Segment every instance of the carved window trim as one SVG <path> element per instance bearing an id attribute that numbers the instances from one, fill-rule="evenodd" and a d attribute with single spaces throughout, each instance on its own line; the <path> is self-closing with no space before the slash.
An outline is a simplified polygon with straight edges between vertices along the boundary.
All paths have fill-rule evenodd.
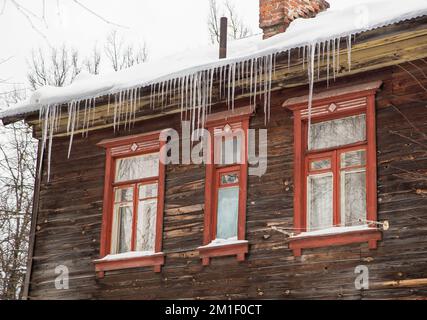
<path id="1" fill-rule="evenodd" d="M 104 277 L 105 271 L 142 267 L 149 266 L 153 266 L 155 272 L 160 272 L 165 259 L 162 250 L 163 217 L 164 213 L 165 179 L 165 168 L 164 161 L 161 161 L 161 149 L 165 142 L 160 140 L 160 132 L 152 132 L 148 133 L 104 140 L 97 144 L 106 150 L 103 208 L 101 236 L 100 241 L 100 258 L 94 261 L 95 267 L 98 277 Z M 154 254 L 120 259 L 102 259 L 111 253 L 111 243 L 113 218 L 115 165 L 117 160 L 123 158 L 159 152 L 159 169 L 158 176 L 127 182 L 127 184 L 131 183 L 132 185 L 156 180 L 158 182 L 157 199 L 158 199 L 157 206 L 155 245 Z M 138 214 L 135 210 L 133 214 Z"/>
<path id="2" fill-rule="evenodd" d="M 370 83 L 339 89 L 331 90 L 314 96 L 311 113 L 311 122 L 333 120 L 361 114 L 366 114 L 366 141 L 352 145 L 309 152 L 308 147 L 308 120 L 309 114 L 306 97 L 293 98 L 286 101 L 283 106 L 293 112 L 294 118 L 294 228 L 296 235 L 289 240 L 289 248 L 293 250 L 294 256 L 300 256 L 303 249 L 366 242 L 372 250 L 377 247 L 377 241 L 381 240 L 381 232 L 372 224 L 365 230 L 355 230 L 349 227 L 347 232 L 339 232 L 327 234 L 319 234 L 307 232 L 306 187 L 306 178 L 309 162 L 314 159 L 332 158 L 332 168 L 335 161 L 330 153 L 338 153 L 342 150 L 351 148 L 366 149 L 367 154 L 366 161 L 366 198 L 367 221 L 377 221 L 377 177 L 376 144 L 375 95 L 382 83 L 378 81 Z M 336 210 L 334 212 L 334 224 L 338 223 Z M 335 199 L 335 206 L 338 206 L 339 199 Z"/>

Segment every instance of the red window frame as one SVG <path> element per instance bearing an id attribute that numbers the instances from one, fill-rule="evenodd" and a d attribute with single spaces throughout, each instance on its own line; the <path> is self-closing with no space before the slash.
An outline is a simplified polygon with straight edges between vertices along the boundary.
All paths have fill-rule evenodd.
<path id="1" fill-rule="evenodd" d="M 375 94 L 381 84 L 377 82 L 364 85 L 362 89 L 358 86 L 332 91 L 332 95 L 323 94 L 314 97 L 311 118 L 311 123 L 333 120 L 361 114 L 366 114 L 366 141 L 328 149 L 312 151 L 308 151 L 308 119 L 307 100 L 295 98 L 291 103 L 285 102 L 283 106 L 293 111 L 294 117 L 294 228 L 297 234 L 302 233 L 302 235 L 290 239 L 289 248 L 293 250 L 294 256 L 301 256 L 302 249 L 336 245 L 343 245 L 352 243 L 365 242 L 369 243 L 369 248 L 374 249 L 377 245 L 377 241 L 381 240 L 381 232 L 375 229 L 375 225 L 370 225 L 372 229 L 317 236 L 304 236 L 303 232 L 307 230 L 307 177 L 309 173 L 309 161 L 324 159 L 329 157 L 331 161 L 331 169 L 315 171 L 317 172 L 333 172 L 335 177 L 334 182 L 334 204 L 333 225 L 340 225 L 340 189 L 339 184 L 340 174 L 340 167 L 338 162 L 341 153 L 353 150 L 366 149 L 366 172 L 366 181 L 367 221 L 377 221 L 377 186 L 376 141 Z"/>
<path id="2" fill-rule="evenodd" d="M 100 259 L 94 261 L 96 270 L 98 277 L 103 277 L 106 271 L 149 266 L 153 266 L 155 272 L 161 272 L 161 267 L 164 263 L 164 254 L 161 252 L 162 248 L 162 235 L 163 227 L 165 168 L 164 161 L 161 161 L 162 155 L 160 151 L 165 142 L 160 140 L 160 132 L 151 132 L 147 133 L 118 138 L 103 140 L 97 145 L 106 149 L 104 189 L 103 214 L 100 245 Z M 119 260 L 101 261 L 104 257 L 111 253 L 111 243 L 114 208 L 115 201 L 114 196 L 116 188 L 122 188 L 133 186 L 134 190 L 133 195 L 133 209 L 134 215 L 132 228 L 133 230 L 132 235 L 131 250 L 134 250 L 136 241 L 136 226 L 137 207 L 139 199 L 138 190 L 140 185 L 153 183 L 158 182 L 157 199 L 157 210 L 155 244 L 155 253 L 152 255 L 133 258 L 127 258 Z M 158 176 L 149 177 L 132 181 L 115 182 L 116 161 L 120 159 L 154 153 L 159 153 L 159 169 Z"/>
<path id="3" fill-rule="evenodd" d="M 213 115 L 207 120 L 206 127 L 210 134 L 209 149 L 211 151 L 209 160 L 206 166 L 205 197 L 205 210 L 203 247 L 199 247 L 199 254 L 202 260 L 203 265 L 209 265 L 211 258 L 223 256 L 236 256 L 238 261 L 245 261 L 245 256 L 248 252 L 248 243 L 245 238 L 246 224 L 247 175 L 248 173 L 247 143 L 249 124 L 249 119 L 253 111 L 251 107 L 244 107 L 228 112 Z M 227 173 L 238 173 L 239 177 L 239 183 L 227 185 L 227 187 L 235 186 L 239 186 L 239 203 L 237 239 L 238 243 L 219 245 L 210 247 L 206 246 L 216 239 L 217 214 L 218 192 L 221 186 L 220 176 Z M 228 124 L 233 128 L 241 129 L 243 136 L 241 143 L 240 163 L 227 165 L 217 165 L 214 160 L 218 155 L 215 149 L 215 139 L 219 136 L 214 134 L 216 128 L 224 127 Z"/>

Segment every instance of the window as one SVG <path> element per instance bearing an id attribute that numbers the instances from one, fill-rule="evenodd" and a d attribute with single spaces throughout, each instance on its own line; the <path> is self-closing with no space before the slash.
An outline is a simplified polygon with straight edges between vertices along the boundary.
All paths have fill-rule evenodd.
<path id="1" fill-rule="evenodd" d="M 207 122 L 207 126 L 211 135 L 210 148 L 211 153 L 210 160 L 206 167 L 205 204 L 205 218 L 204 245 L 198 249 L 204 265 L 208 265 L 212 257 L 232 255 L 236 255 L 239 261 L 243 261 L 248 250 L 248 243 L 245 239 L 246 209 L 247 157 L 246 146 L 249 117 L 252 112 L 251 108 L 241 108 L 232 113 L 222 114 L 223 117 L 214 114 Z"/>
<path id="2" fill-rule="evenodd" d="M 366 114 L 358 115 L 313 123 L 309 134 L 308 145 L 305 157 L 306 167 L 305 173 L 306 179 L 306 189 L 307 223 L 306 227 L 307 231 L 315 231 L 336 226 L 347 226 L 364 225 L 367 219 L 366 210 Z M 318 152 L 325 149 L 331 150 L 327 152 Z M 355 144 L 358 146 L 347 147 Z"/>
<path id="3" fill-rule="evenodd" d="M 375 120 L 375 93 L 380 84 L 375 83 L 364 86 L 362 91 L 356 86 L 334 92 L 329 96 L 324 94 L 314 99 L 309 128 L 307 102 L 303 99 L 292 99 L 283 105 L 294 111 L 294 130 L 295 170 L 294 185 L 295 189 L 294 200 L 294 225 L 297 235 L 290 239 L 290 246 L 296 256 L 301 255 L 301 249 L 358 242 L 368 242 L 371 249 L 375 248 L 377 240 L 381 240 L 381 235 L 372 223 L 376 218 L 376 153 Z"/>
<path id="4" fill-rule="evenodd" d="M 164 181 L 165 170 L 160 158 L 160 148 L 159 133 L 146 134 L 102 141 L 99 145 L 105 148 L 107 156 L 106 163 L 103 221 L 102 230 L 100 259 L 95 261 L 96 270 L 101 277 L 105 271 L 128 268 L 147 266 L 154 266 L 157 273 L 164 262 L 164 256 L 161 252 L 162 229 L 163 217 Z"/>
<path id="5" fill-rule="evenodd" d="M 111 253 L 118 254 L 133 251 L 155 253 L 155 240 L 158 197 L 159 152 L 124 158 L 118 158 L 115 162 L 114 199 L 113 212 L 113 220 L 111 244 Z"/>

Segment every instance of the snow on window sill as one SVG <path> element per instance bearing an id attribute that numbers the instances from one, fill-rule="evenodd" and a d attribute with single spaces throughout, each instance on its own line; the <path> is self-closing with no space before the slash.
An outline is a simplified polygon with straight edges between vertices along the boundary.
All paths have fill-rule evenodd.
<path id="1" fill-rule="evenodd" d="M 198 247 L 200 257 L 201 257 L 203 265 L 209 265 L 210 259 L 214 257 L 229 256 L 236 256 L 238 261 L 245 261 L 245 256 L 248 252 L 248 240 L 237 240 L 237 237 L 227 239 L 215 239 L 210 243 L 204 246 Z"/>
<path id="2" fill-rule="evenodd" d="M 382 233 L 376 228 L 369 227 L 367 224 L 362 226 L 346 227 L 336 227 L 310 232 L 304 232 L 290 238 L 289 241 L 289 247 L 293 252 L 294 256 L 299 257 L 302 253 L 302 249 L 307 249 L 333 246 L 346 245 L 356 243 L 368 243 L 370 249 L 377 249 L 377 241 L 382 240 Z"/>
<path id="3" fill-rule="evenodd" d="M 114 261 L 137 258 L 143 257 L 152 256 L 160 254 L 164 254 L 161 252 L 157 253 L 150 251 L 131 251 L 133 252 L 129 252 L 117 254 L 111 254 L 104 257 L 105 258 L 95 260 L 94 262 L 113 261 Z"/>
<path id="4" fill-rule="evenodd" d="M 153 266 L 155 272 L 161 272 L 161 267 L 164 263 L 164 258 L 165 256 L 163 252 L 158 252 L 144 251 L 142 252 L 129 252 L 125 253 L 108 255 L 100 259 L 94 260 L 93 262 L 95 265 L 95 270 L 99 278 L 103 278 L 105 271 L 119 270 L 124 269 L 135 268 L 140 267 Z"/>
<path id="5" fill-rule="evenodd" d="M 330 235 L 339 234 L 356 231 L 371 230 L 376 230 L 376 228 L 372 228 L 367 225 L 361 225 L 357 226 L 337 227 L 333 227 L 314 231 L 304 232 L 301 233 L 297 235 L 292 236 L 291 238 L 299 238 L 310 237 L 319 236 Z"/>
<path id="6" fill-rule="evenodd" d="M 249 242 L 246 240 L 237 240 L 237 237 L 231 237 L 233 238 L 223 239 L 216 239 L 207 245 L 199 247 L 198 249 L 208 248 L 222 246 L 247 243 Z"/>

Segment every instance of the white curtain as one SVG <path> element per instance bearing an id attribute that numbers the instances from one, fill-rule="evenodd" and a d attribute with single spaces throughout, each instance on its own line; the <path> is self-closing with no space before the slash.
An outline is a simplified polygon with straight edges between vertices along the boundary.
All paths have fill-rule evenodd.
<path id="1" fill-rule="evenodd" d="M 152 199 L 148 200 L 144 200 L 139 202 L 138 210 L 137 231 L 137 236 L 136 251 L 147 251 L 154 252 L 155 250 L 156 221 L 157 215 L 157 199 Z"/>
<path id="2" fill-rule="evenodd" d="M 157 176 L 159 171 L 159 157 L 158 153 L 153 153 L 140 156 L 118 159 L 116 163 L 116 169 L 115 182 L 120 182 L 141 179 L 149 177 Z"/>
<path id="3" fill-rule="evenodd" d="M 239 199 L 239 187 L 228 187 L 219 189 L 218 196 L 217 224 L 217 232 L 216 239 L 228 239 L 237 236 L 238 213 Z"/>
<path id="4" fill-rule="evenodd" d="M 334 226 L 333 225 L 333 176 L 331 172 L 326 174 L 308 176 L 308 202 L 307 200 L 308 208 L 308 231 L 314 231 Z"/>
<path id="5" fill-rule="evenodd" d="M 358 115 L 334 120 L 321 122 L 312 124 L 311 127 L 309 139 L 309 150 L 317 150 L 351 144 L 357 142 L 366 140 L 366 118 L 364 114 Z"/>
<path id="6" fill-rule="evenodd" d="M 366 219 L 366 173 L 364 169 L 360 170 L 348 171 L 341 171 L 341 225 L 350 226 L 365 224 L 364 220 Z"/>

